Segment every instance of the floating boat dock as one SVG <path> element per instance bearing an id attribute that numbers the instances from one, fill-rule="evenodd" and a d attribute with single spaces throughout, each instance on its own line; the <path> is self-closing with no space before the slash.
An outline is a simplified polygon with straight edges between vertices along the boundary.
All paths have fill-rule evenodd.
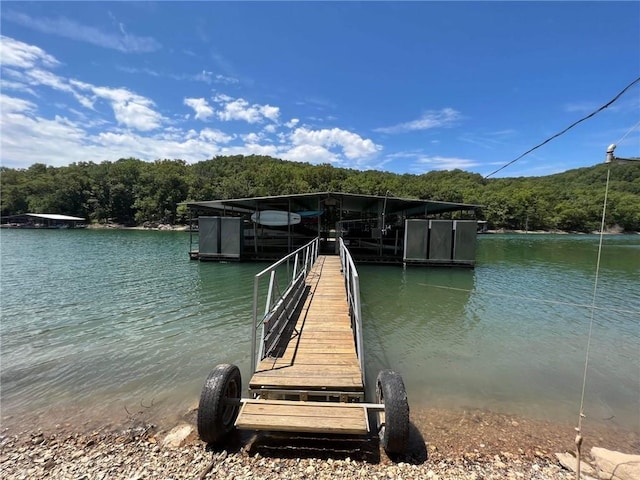
<path id="1" fill-rule="evenodd" d="M 318 193 L 192 202 L 187 202 L 191 220 L 189 254 L 191 259 L 205 261 L 274 261 L 316 238 L 320 240 L 320 252 L 337 255 L 341 238 L 357 262 L 374 263 L 473 267 L 475 263 L 475 245 L 478 226 L 475 216 L 476 205 L 426 200 L 329 192 Z"/>

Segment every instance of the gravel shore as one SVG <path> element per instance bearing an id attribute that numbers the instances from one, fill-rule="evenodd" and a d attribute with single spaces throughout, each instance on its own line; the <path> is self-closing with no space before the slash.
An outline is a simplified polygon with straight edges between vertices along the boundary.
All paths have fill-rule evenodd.
<path id="1" fill-rule="evenodd" d="M 461 411 L 423 410 L 412 414 L 410 451 L 402 458 L 389 459 L 380 448 L 376 436 L 361 440 L 236 432 L 223 446 L 211 449 L 198 440 L 193 423 L 195 412 L 186 413 L 181 424 L 189 434 L 172 445 L 165 442 L 169 428 L 163 429 L 136 419 L 135 424 L 107 427 L 86 432 L 79 431 L 72 425 L 56 425 L 41 431 L 22 431 L 5 427 L 0 437 L 0 470 L 3 478 L 20 479 L 52 478 L 59 479 L 237 479 L 470 479 L 573 479 L 576 475 L 560 467 L 554 452 L 572 450 L 575 432 L 569 426 L 476 410 Z M 585 432 L 584 453 L 594 444 L 625 451 L 638 451 L 640 444 L 638 432 L 604 428 Z"/>

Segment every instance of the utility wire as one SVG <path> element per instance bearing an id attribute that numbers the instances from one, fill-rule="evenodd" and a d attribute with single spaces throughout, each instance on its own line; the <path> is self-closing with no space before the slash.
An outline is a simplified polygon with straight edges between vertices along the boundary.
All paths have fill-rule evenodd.
<path id="1" fill-rule="evenodd" d="M 640 126 L 640 121 L 637 122 L 639 123 L 637 123 L 628 130 L 620 139 L 616 144 L 620 144 L 631 132 Z"/>
<path id="2" fill-rule="evenodd" d="M 528 150 L 513 160 L 494 171 L 484 177 L 485 179 L 490 177 L 511 165 L 525 156 L 551 141 L 552 140 L 562 135 L 580 123 L 592 117 L 603 110 L 607 108 L 620 98 L 624 93 L 637 83 L 640 82 L 640 77 L 638 77 L 621 91 L 611 100 L 591 113 L 572 124 L 560 132 L 548 138 L 541 143 Z"/>

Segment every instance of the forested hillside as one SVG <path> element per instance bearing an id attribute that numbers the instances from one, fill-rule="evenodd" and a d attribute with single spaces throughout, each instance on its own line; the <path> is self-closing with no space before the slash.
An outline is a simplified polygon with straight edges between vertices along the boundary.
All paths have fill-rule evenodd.
<path id="1" fill-rule="evenodd" d="M 481 176 L 459 170 L 430 172 L 422 175 L 398 174 L 376 171 L 363 171 L 285 161 L 263 156 L 221 156 L 190 165 L 181 160 L 158 160 L 151 163 L 132 158 L 100 163 L 80 163 L 62 167 L 50 167 L 37 163 L 26 169 L 1 168 L 0 215 L 5 216 L 23 213 L 59 213 L 83 217 L 95 222 L 111 221 L 129 225 L 150 222 L 182 223 L 187 213 L 178 203 L 190 200 L 204 200 L 326 191 L 396 196 L 478 204 L 483 206 L 477 218 L 487 220 L 491 228 L 546 230 L 592 231 L 599 228 L 608 165 L 603 164 L 544 177 L 530 177 L 485 179 Z M 607 219 L 607 227 L 617 226 L 627 231 L 640 231 L 640 163 L 612 164 Z"/>

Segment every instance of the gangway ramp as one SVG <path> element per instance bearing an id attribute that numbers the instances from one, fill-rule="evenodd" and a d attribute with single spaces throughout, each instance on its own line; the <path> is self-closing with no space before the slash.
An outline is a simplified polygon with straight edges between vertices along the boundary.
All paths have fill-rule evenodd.
<path id="1" fill-rule="evenodd" d="M 307 277 L 308 294 L 284 353 L 281 357 L 265 357 L 259 364 L 249 383 L 250 392 L 267 396 L 272 390 L 279 391 L 293 390 L 301 392 L 304 397 L 304 392 L 329 392 L 336 391 L 353 392 L 364 395 L 364 388 L 360 366 L 356 350 L 344 280 L 341 269 L 339 256 L 319 256 Z"/>
<path id="2" fill-rule="evenodd" d="M 375 412 L 376 426 L 382 445 L 388 453 L 403 451 L 407 446 L 409 427 L 409 407 L 403 382 L 399 374 L 390 370 L 381 370 L 376 381 L 377 403 L 365 403 L 365 386 L 359 280 L 353 260 L 340 238 L 340 256 L 318 255 L 318 240 L 311 242 L 257 274 L 255 278 L 251 354 L 250 398 L 240 399 L 242 381 L 238 367 L 227 364 L 218 365 L 210 374 L 203 387 L 198 410 L 198 431 L 201 439 L 208 443 L 218 442 L 234 428 L 280 432 L 316 433 L 366 436 L 370 433 L 369 412 Z M 268 286 L 260 285 L 260 279 L 269 278 Z M 262 306 L 259 299 L 266 290 L 266 298 Z M 280 287 L 283 278 L 287 279 L 286 287 Z"/>

